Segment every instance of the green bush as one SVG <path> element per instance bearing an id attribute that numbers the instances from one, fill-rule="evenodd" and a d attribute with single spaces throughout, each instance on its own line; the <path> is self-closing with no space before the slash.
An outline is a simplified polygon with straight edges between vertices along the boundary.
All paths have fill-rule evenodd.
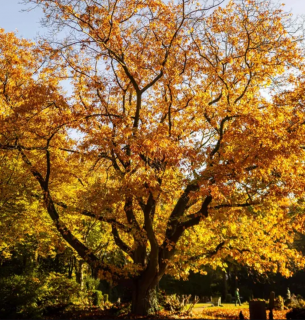
<path id="1" fill-rule="evenodd" d="M 108 294 L 104 294 L 104 301 L 107 302 L 109 301 L 109 295 Z"/>
<path id="2" fill-rule="evenodd" d="M 47 276 L 39 275 L 16 275 L 0 279 L 0 317 L 4 317 L 9 318 L 13 317 L 32 318 L 39 318 L 43 315 L 55 309 L 59 306 L 62 308 L 73 300 L 80 289 L 78 284 L 74 281 L 65 277 L 63 274 L 52 273 Z"/>
<path id="3" fill-rule="evenodd" d="M 89 277 L 87 279 L 86 277 L 85 283 L 87 290 L 94 290 L 98 289 L 98 288 L 100 281 L 99 279 L 96 279 Z"/>
<path id="4" fill-rule="evenodd" d="M 75 300 L 80 289 L 80 285 L 73 279 L 69 279 L 65 276 L 61 274 L 55 273 L 51 273 L 45 280 L 43 289 L 48 291 L 44 293 L 44 298 L 45 302 L 50 301 L 54 303 L 66 304 L 73 302 L 74 298 Z"/>
<path id="5" fill-rule="evenodd" d="M 42 311 L 39 306 L 39 302 L 38 298 L 41 285 L 41 283 L 38 278 L 19 276 L 21 275 L 16 275 L 0 279 L 0 316 L 9 318 L 11 317 L 15 317 L 19 314 L 23 317 L 33 317 L 38 318 L 42 316 Z"/>

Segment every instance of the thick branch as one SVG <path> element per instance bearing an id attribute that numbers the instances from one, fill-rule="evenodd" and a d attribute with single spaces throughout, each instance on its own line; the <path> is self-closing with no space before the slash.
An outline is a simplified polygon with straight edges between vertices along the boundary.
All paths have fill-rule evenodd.
<path id="1" fill-rule="evenodd" d="M 204 257 L 205 258 L 210 258 L 218 253 L 219 250 L 222 249 L 225 244 L 225 241 L 222 242 L 216 246 L 215 250 L 207 252 L 207 253 L 202 254 L 198 255 L 188 258 L 188 261 L 195 261 Z"/>
<path id="2" fill-rule="evenodd" d="M 189 196 L 190 192 L 198 190 L 199 186 L 196 184 L 189 184 L 177 202 L 177 203 L 170 216 L 166 232 L 166 237 L 168 240 L 175 230 L 175 228 L 178 223 L 178 218 L 182 216 L 184 213 L 186 209 L 187 205 L 189 201 Z"/>
<path id="3" fill-rule="evenodd" d="M 219 136 L 219 138 L 215 147 L 212 151 L 210 155 L 211 158 L 219 151 L 223 137 L 224 133 L 224 126 L 226 122 L 232 119 L 237 116 L 225 116 L 227 117 L 223 118 L 220 124 L 220 126 L 218 130 Z"/>
<path id="4" fill-rule="evenodd" d="M 138 128 L 140 118 L 140 114 L 142 101 L 141 92 L 137 92 L 137 98 L 136 109 L 134 121 L 133 128 Z"/>
<path id="5" fill-rule="evenodd" d="M 48 187 L 49 181 L 51 169 L 50 154 L 49 150 L 47 148 L 46 153 L 46 163 L 47 167 L 45 181 L 47 189 Z"/>
<path id="6" fill-rule="evenodd" d="M 70 246 L 74 248 L 81 257 L 88 263 L 95 268 L 111 272 L 113 271 L 107 266 L 101 263 L 99 259 L 79 240 L 77 239 L 60 219 L 54 203 L 46 184 L 41 174 L 35 169 L 30 161 L 21 149 L 18 149 L 21 155 L 23 160 L 28 166 L 33 175 L 39 183 L 44 192 L 44 202 L 46 206 L 47 211 L 49 215 L 53 221 L 56 228 L 63 238 L 67 241 Z"/>
<path id="7" fill-rule="evenodd" d="M 207 196 L 202 205 L 200 210 L 197 212 L 191 215 L 187 216 L 188 220 L 179 224 L 177 228 L 177 235 L 173 234 L 174 240 L 178 236 L 177 240 L 178 240 L 184 230 L 191 227 L 196 225 L 201 221 L 203 216 L 206 217 L 208 216 L 208 207 L 212 200 L 212 196 L 208 195 L 210 196 Z"/>
<path id="8" fill-rule="evenodd" d="M 259 203 L 257 202 L 252 202 L 254 203 L 250 203 L 236 204 L 223 204 L 212 207 L 209 209 L 214 209 L 227 208 L 244 207 L 248 207 Z"/>
<path id="9" fill-rule="evenodd" d="M 116 245 L 123 251 L 126 253 L 131 257 L 133 257 L 133 253 L 130 247 L 123 241 L 119 235 L 118 231 L 115 225 L 113 224 L 111 225 L 112 229 L 112 234 L 113 234 Z"/>
<path id="10" fill-rule="evenodd" d="M 150 259 L 149 263 L 148 270 L 153 270 L 157 269 L 158 265 L 158 260 L 159 248 L 158 244 L 153 228 L 153 218 L 156 207 L 156 202 L 153 197 L 152 193 L 150 193 L 147 203 L 144 208 L 144 214 L 145 228 L 151 246 Z"/>
<path id="11" fill-rule="evenodd" d="M 133 207 L 133 200 L 131 196 L 127 196 L 125 202 L 124 211 L 125 211 L 128 222 L 131 226 L 132 231 L 133 230 L 132 234 L 134 238 L 134 239 L 138 246 L 143 246 L 146 242 L 147 238 L 146 234 L 142 228 L 140 226 L 134 214 Z"/>
<path id="12" fill-rule="evenodd" d="M 80 211 L 74 208 L 71 208 L 73 211 L 78 212 L 82 215 L 97 219 L 98 220 L 102 222 L 111 223 L 109 224 L 115 225 L 115 227 L 120 229 L 125 232 L 128 233 L 131 231 L 131 228 L 129 228 L 123 224 L 119 222 L 114 219 L 103 217 L 105 216 L 97 215 L 95 214 L 86 210 Z M 53 202 L 57 205 L 63 208 L 68 209 L 68 207 L 65 203 L 61 202 Z"/>
<path id="13" fill-rule="evenodd" d="M 160 268 L 165 268 L 166 260 L 170 259 L 174 254 L 176 250 L 175 251 L 175 246 L 185 229 L 189 228 L 196 225 L 201 221 L 202 217 L 203 216 L 207 217 L 208 215 L 208 207 L 212 200 L 212 196 L 207 196 L 202 205 L 201 209 L 195 214 L 188 216 L 189 220 L 179 223 L 172 232 L 168 232 L 165 240 L 162 246 L 163 248 L 161 252 L 161 256 L 162 260 L 161 261 Z M 172 249 L 168 249 L 167 247 L 168 243 Z"/>

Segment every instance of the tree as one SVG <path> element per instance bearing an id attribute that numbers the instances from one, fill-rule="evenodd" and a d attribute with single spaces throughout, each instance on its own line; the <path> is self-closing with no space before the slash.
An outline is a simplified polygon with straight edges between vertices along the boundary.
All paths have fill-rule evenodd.
<path id="1" fill-rule="evenodd" d="M 42 195 L 45 208 L 59 233 L 84 261 L 89 263 L 100 277 L 117 283 L 122 281 L 133 289 L 133 313 L 146 314 L 156 311 L 155 288 L 165 272 L 185 277 L 190 270 L 198 271 L 203 264 L 224 267 L 223 258 L 229 256 L 260 271 L 277 270 L 288 275 L 290 266 L 302 266 L 304 262 L 301 254 L 286 244 L 293 239 L 293 227 L 302 225 L 302 213 L 291 221 L 284 202 L 304 197 L 304 151 L 302 147 L 304 132 L 303 94 L 300 88 L 304 62 L 298 36 L 289 26 L 290 16 L 268 2 L 245 0 L 214 9 L 218 3 L 202 6 L 195 1 L 127 0 L 27 0 L 44 8 L 46 16 L 45 24 L 51 23 L 57 28 L 70 28 L 69 38 L 60 43 L 42 44 L 38 47 L 1 33 L 2 37 L 10 38 L 1 44 L 1 103 L 0 146 L 3 151 L 19 155 L 37 183 L 35 192 Z M 120 251 L 124 258 L 119 264 L 96 254 L 99 247 L 106 246 L 113 252 Z M 94 224 L 94 233 L 100 233 L 100 244 L 86 242 L 84 226 L 90 219 Z M 60 87 L 60 80 L 68 77 L 72 80 L 73 94 L 68 99 Z M 296 90 L 301 93 L 298 100 L 293 100 Z M 284 104 L 290 96 L 294 103 Z M 24 46 L 30 47 L 31 53 L 25 51 Z"/>

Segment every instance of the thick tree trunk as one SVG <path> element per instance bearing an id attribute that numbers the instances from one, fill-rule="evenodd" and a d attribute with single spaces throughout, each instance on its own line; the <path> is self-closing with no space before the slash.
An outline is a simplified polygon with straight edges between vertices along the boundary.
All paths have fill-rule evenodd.
<path id="1" fill-rule="evenodd" d="M 141 283 L 141 281 L 139 281 L 135 284 L 132 297 L 132 313 L 139 315 L 151 315 L 157 312 L 158 310 L 157 285 L 149 286 L 148 287 L 145 283 Z"/>

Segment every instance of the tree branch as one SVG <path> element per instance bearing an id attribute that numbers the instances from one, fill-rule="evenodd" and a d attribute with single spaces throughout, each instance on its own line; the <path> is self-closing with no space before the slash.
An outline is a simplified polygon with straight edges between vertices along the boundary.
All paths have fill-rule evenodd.
<path id="1" fill-rule="evenodd" d="M 190 192 L 195 191 L 199 189 L 199 186 L 196 184 L 189 184 L 177 202 L 175 207 L 172 212 L 170 218 L 169 216 L 169 220 L 166 232 L 166 239 L 170 238 L 174 231 L 178 223 L 178 218 L 182 216 L 184 213 L 186 209 L 187 205 L 189 201 L 189 196 Z"/>
<path id="2" fill-rule="evenodd" d="M 133 257 L 133 252 L 129 246 L 123 241 L 119 235 L 118 231 L 115 225 L 113 224 L 111 225 L 112 229 L 112 234 L 113 234 L 116 245 L 123 251 L 128 254 L 132 259 Z"/>
<path id="3" fill-rule="evenodd" d="M 107 271 L 113 274 L 113 270 L 112 270 L 106 265 L 101 263 L 101 261 L 92 253 L 90 249 L 83 244 L 80 240 L 75 237 L 62 221 L 61 221 L 52 198 L 48 189 L 47 190 L 47 185 L 41 174 L 35 169 L 30 161 L 24 153 L 20 147 L 19 151 L 25 164 L 28 166 L 33 175 L 39 183 L 44 192 L 44 202 L 46 206 L 47 211 L 55 226 L 58 231 L 71 247 L 73 247 L 77 252 L 86 262 L 92 266 L 97 270 L 102 270 Z"/>
<path id="4" fill-rule="evenodd" d="M 129 228 L 123 224 L 119 222 L 114 219 L 108 218 L 106 218 L 100 215 L 93 214 L 93 213 L 86 210 L 80 211 L 74 208 L 69 208 L 65 203 L 61 202 L 55 202 L 53 203 L 65 209 L 70 209 L 75 212 L 79 212 L 82 215 L 97 219 L 98 220 L 102 222 L 110 223 L 111 225 L 115 225 L 115 227 L 120 229 L 125 232 L 128 233 L 131 231 L 131 228 Z"/>

